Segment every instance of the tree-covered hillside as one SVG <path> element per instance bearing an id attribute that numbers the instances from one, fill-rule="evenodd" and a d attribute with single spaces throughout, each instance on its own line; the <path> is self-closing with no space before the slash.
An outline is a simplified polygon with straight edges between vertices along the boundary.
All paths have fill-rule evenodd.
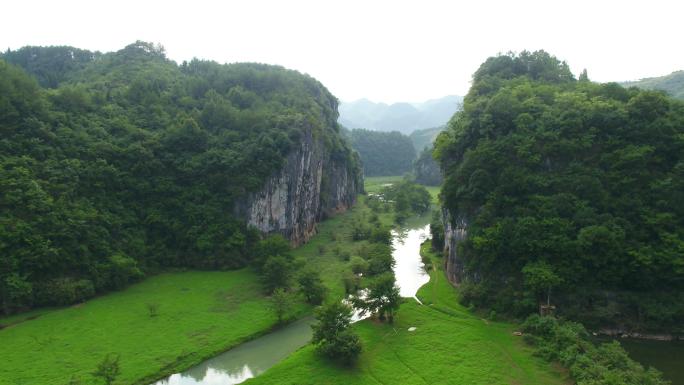
<path id="1" fill-rule="evenodd" d="M 210 268 L 236 268 L 248 262 L 258 234 L 233 214 L 236 203 L 263 186 L 264 180 L 282 167 L 287 154 L 298 145 L 299 138 L 308 132 L 321 139 L 332 158 L 347 159 L 348 167 L 355 167 L 349 146 L 339 135 L 337 123 L 337 101 L 319 82 L 307 76 L 275 66 L 256 64 L 222 65 L 207 61 L 195 60 L 178 65 L 166 58 L 162 47 L 138 41 L 117 52 L 99 54 L 68 47 L 33 47 L 7 52 L 0 57 L 0 283 L 0 309 L 6 313 L 35 305 L 73 303 L 103 291 L 118 288 L 150 271 L 167 266 Z"/>
<path id="2" fill-rule="evenodd" d="M 647 78 L 636 81 L 625 82 L 621 84 L 626 87 L 635 87 L 648 90 L 661 90 L 676 98 L 684 99 L 684 71 L 680 70 L 664 76 L 659 77 Z"/>
<path id="3" fill-rule="evenodd" d="M 442 177 L 440 167 L 434 159 L 432 154 L 434 149 L 431 145 L 430 147 L 425 147 L 413 164 L 413 172 L 416 182 L 424 185 L 437 186 L 442 183 Z"/>
<path id="4" fill-rule="evenodd" d="M 582 77 L 576 81 L 566 64 L 542 51 L 491 57 L 476 72 L 464 106 L 437 141 L 436 155 L 446 176 L 441 195 L 454 226 L 465 226 L 468 236 L 457 248 L 455 260 L 460 266 L 464 301 L 519 315 L 537 311 L 540 302 L 557 306 L 557 312 L 591 323 L 636 329 L 656 328 L 682 331 L 684 320 L 684 103 L 659 92 L 624 88 L 616 84 L 595 84 Z"/>
<path id="5" fill-rule="evenodd" d="M 398 132 L 383 132 L 360 129 L 354 129 L 348 133 L 352 148 L 358 152 L 363 164 L 364 175 L 369 176 L 379 176 L 402 175 L 407 172 L 411 171 L 412 163 L 416 156 L 416 152 L 410 139 L 406 136 Z"/>
<path id="6" fill-rule="evenodd" d="M 435 140 L 440 133 L 445 130 L 446 126 L 440 126 L 436 127 L 416 130 L 410 133 L 409 137 L 411 140 L 418 154 L 426 148 L 432 148 Z"/>

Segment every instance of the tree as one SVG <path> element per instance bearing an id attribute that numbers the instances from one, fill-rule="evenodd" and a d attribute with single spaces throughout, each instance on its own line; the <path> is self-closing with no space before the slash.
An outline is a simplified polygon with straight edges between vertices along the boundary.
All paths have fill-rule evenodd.
<path id="1" fill-rule="evenodd" d="M 287 318 L 286 316 L 291 306 L 292 302 L 291 294 L 282 288 L 278 288 L 274 290 L 271 296 L 271 306 L 273 310 L 276 315 L 278 324 L 281 324 Z"/>
<path id="2" fill-rule="evenodd" d="M 399 307 L 401 300 L 399 289 L 396 284 L 395 278 L 393 272 L 388 272 L 380 275 L 373 279 L 369 285 L 367 294 L 365 298 L 356 298 L 355 303 L 365 311 L 377 314 L 379 319 L 383 320 L 387 319 L 391 323 L 393 323 L 394 317 L 394 313 Z"/>
<path id="3" fill-rule="evenodd" d="M 298 282 L 307 302 L 311 304 L 318 305 L 322 303 L 325 298 L 327 292 L 327 288 L 323 283 L 319 273 L 316 271 L 311 269 L 307 269 L 300 273 L 298 278 Z"/>
<path id="4" fill-rule="evenodd" d="M 290 260 L 286 256 L 278 255 L 274 255 L 267 259 L 262 268 L 261 275 L 261 279 L 267 292 L 271 293 L 278 288 L 285 288 L 289 287 L 292 276 L 295 269 L 294 261 Z"/>
<path id="5" fill-rule="evenodd" d="M 119 355 L 114 356 L 109 354 L 103 358 L 103 359 L 98 365 L 97 370 L 91 374 L 95 377 L 100 378 L 106 385 L 110 385 L 113 383 L 120 373 Z"/>
<path id="6" fill-rule="evenodd" d="M 346 364 L 352 364 L 363 349 L 359 338 L 350 327 L 351 321 L 352 311 L 351 307 L 339 301 L 334 301 L 316 309 L 315 314 L 317 322 L 312 325 L 313 333 L 312 343 L 315 347 L 317 353 L 332 359 L 340 361 Z"/>
<path id="7" fill-rule="evenodd" d="M 545 292 L 546 296 L 546 305 L 550 307 L 550 301 L 551 289 L 559 285 L 563 281 L 559 276 L 555 274 L 551 266 L 547 263 L 543 261 L 539 261 L 537 262 L 532 262 L 525 265 L 522 270 L 524 277 L 525 284 L 537 293 L 541 292 Z"/>

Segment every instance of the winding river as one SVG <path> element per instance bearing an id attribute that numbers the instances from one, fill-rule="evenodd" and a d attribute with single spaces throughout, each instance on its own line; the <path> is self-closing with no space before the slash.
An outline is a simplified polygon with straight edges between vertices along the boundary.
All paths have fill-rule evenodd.
<path id="1" fill-rule="evenodd" d="M 275 331 L 234 348 L 210 359 L 181 373 L 177 373 L 156 382 L 152 385 L 231 385 L 243 382 L 264 372 L 310 341 L 312 334 L 310 326 L 314 321 L 312 317 L 307 317 Z M 392 232 L 393 257 L 395 261 L 394 270 L 401 297 L 415 298 L 418 289 L 429 281 L 429 276 L 424 269 L 420 254 L 420 244 L 429 237 L 429 226 L 426 219 L 420 222 Z"/>

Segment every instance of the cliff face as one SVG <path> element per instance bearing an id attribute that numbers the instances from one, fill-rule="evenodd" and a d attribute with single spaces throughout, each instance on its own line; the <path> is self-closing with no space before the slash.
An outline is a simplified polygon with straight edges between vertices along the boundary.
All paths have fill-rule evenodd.
<path id="1" fill-rule="evenodd" d="M 354 204 L 357 194 L 362 191 L 362 177 L 360 171 L 355 168 L 348 157 L 332 156 L 321 140 L 308 131 L 302 138 L 298 148 L 290 153 L 283 168 L 268 179 L 260 191 L 250 194 L 245 201 L 237 205 L 237 214 L 265 234 L 281 233 L 295 245 L 304 244 L 316 231 L 316 223 L 332 213 L 344 211 Z"/>
<path id="2" fill-rule="evenodd" d="M 442 217 L 443 219 L 445 232 L 444 253 L 446 257 L 445 264 L 445 268 L 447 277 L 452 284 L 457 285 L 461 283 L 464 278 L 464 268 L 462 259 L 457 250 L 457 243 L 467 238 L 467 219 L 463 216 L 459 216 L 453 217 L 447 209 L 443 209 Z"/>

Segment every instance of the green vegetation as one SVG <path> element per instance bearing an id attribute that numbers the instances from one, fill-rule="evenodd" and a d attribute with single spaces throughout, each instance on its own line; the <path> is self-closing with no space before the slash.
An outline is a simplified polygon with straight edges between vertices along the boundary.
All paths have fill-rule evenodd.
<path id="1" fill-rule="evenodd" d="M 369 177 L 364 176 L 364 189 L 367 193 L 371 194 L 376 194 L 380 193 L 383 188 L 388 186 L 402 181 L 405 177 L 398 175 L 393 176 L 389 176 Z"/>
<path id="2" fill-rule="evenodd" d="M 541 359 L 533 356 L 532 351 L 522 340 L 511 333 L 515 330 L 512 325 L 482 319 L 458 304 L 456 291 L 447 280 L 440 268 L 440 258 L 429 251 L 430 244 L 426 242 L 422 250 L 432 258 L 436 269 L 430 272 L 431 281 L 420 289 L 418 296 L 425 305 L 421 306 L 413 300 L 404 302 L 395 315 L 394 324 L 379 323 L 368 320 L 353 324 L 361 339 L 364 348 L 353 367 L 341 366 L 319 357 L 312 345 L 301 349 L 260 376 L 246 381 L 249 385 L 272 384 L 408 384 L 443 383 L 484 385 L 509 384 L 566 384 L 566 380 L 562 374 L 554 370 Z"/>
<path id="3" fill-rule="evenodd" d="M 336 360 L 348 365 L 354 363 L 360 353 L 362 348 L 358 335 L 350 328 L 352 313 L 352 309 L 349 305 L 345 304 L 340 301 L 333 301 L 316 309 L 315 313 L 317 322 L 312 325 L 313 335 L 311 343 L 315 346 L 316 352 L 325 357 Z"/>
<path id="4" fill-rule="evenodd" d="M 416 182 L 424 185 L 433 186 L 441 185 L 442 179 L 441 171 L 437 163 L 432 156 L 433 148 L 432 146 L 428 147 L 425 147 L 413 164 L 413 174 Z"/>
<path id="5" fill-rule="evenodd" d="M 635 87 L 647 90 L 659 90 L 664 91 L 675 98 L 684 99 L 684 70 L 680 70 L 665 76 L 641 79 L 642 80 L 620 83 L 625 87 Z"/>
<path id="6" fill-rule="evenodd" d="M 161 274 L 149 278 L 124 290 L 93 299 L 83 304 L 46 313 L 37 318 L 0 330 L 0 384 L 67 384 L 73 375 L 84 383 L 91 383 L 94 378 L 90 375 L 107 356 L 119 355 L 120 373 L 116 382 L 129 384 L 150 382 L 162 375 L 190 366 L 268 330 L 276 324 L 276 318 L 255 274 L 244 269 L 230 272 L 190 272 Z M 158 315 L 150 318 L 147 303 L 159 304 Z M 307 308 L 300 303 L 291 309 L 292 314 L 302 314 Z"/>
<path id="7" fill-rule="evenodd" d="M 395 221 L 398 223 L 404 223 L 410 217 L 415 214 L 421 215 L 428 212 L 432 203 L 432 196 L 428 190 L 423 186 L 412 182 L 408 180 L 404 180 L 393 184 L 383 187 L 379 196 L 374 198 L 384 204 L 384 202 L 390 203 L 395 215 Z M 370 206 L 374 208 L 379 206 L 376 204 Z"/>
<path id="8" fill-rule="evenodd" d="M 420 153 L 426 149 L 424 148 L 432 148 L 435 141 L 437 137 L 440 133 L 446 129 L 446 125 L 436 127 L 421 129 L 416 130 L 410 133 L 409 137 L 411 140 L 417 153 Z"/>
<path id="9" fill-rule="evenodd" d="M 179 65 L 167 59 L 162 47 L 138 41 L 117 52 L 101 54 L 68 47 L 30 47 L 4 53 L 0 62 L 0 209 L 0 313 L 8 314 L 37 306 L 73 304 L 111 290 L 117 290 L 147 275 L 173 266 L 206 269 L 234 269 L 248 265 L 259 235 L 240 218 L 230 215 L 249 193 L 261 189 L 265 179 L 281 168 L 288 153 L 308 135 L 318 139 L 325 147 L 325 152 L 359 176 L 358 160 L 337 130 L 337 100 L 318 82 L 308 76 L 276 66 L 256 64 L 223 65 L 197 59 Z M 48 88 L 41 88 L 31 76 Z"/>
<path id="10" fill-rule="evenodd" d="M 407 136 L 395 131 L 391 132 L 383 132 L 360 129 L 355 129 L 349 132 L 349 137 L 352 148 L 358 152 L 363 165 L 364 175 L 369 176 L 380 176 L 401 175 L 410 171 L 412 163 L 416 156 L 416 153 L 410 140 Z"/>
<path id="11" fill-rule="evenodd" d="M 438 138 L 435 153 L 446 175 L 441 195 L 443 205 L 449 210 L 452 220 L 467 224 L 468 237 L 456 250 L 463 271 L 462 298 L 465 303 L 523 317 L 539 310 L 539 304 L 550 298 L 559 314 L 593 327 L 610 326 L 631 329 L 664 329 L 681 332 L 684 324 L 684 144 L 684 104 L 659 92 L 625 89 L 616 84 L 595 84 L 585 78 L 576 81 L 566 64 L 542 51 L 491 57 L 476 72 L 462 110 Z"/>
<path id="12" fill-rule="evenodd" d="M 259 275 L 250 268 L 225 272 L 186 272 L 158 274 L 118 292 L 111 293 L 68 308 L 58 309 L 41 309 L 0 319 L 0 325 L 14 325 L 0 330 L 0 384 L 67 383 L 73 378 L 89 384 L 98 365 L 108 354 L 119 356 L 120 373 L 115 383 L 146 384 L 167 374 L 180 371 L 270 330 L 278 324 L 278 315 L 272 297 L 267 296 Z M 292 280 L 301 284 L 300 275 L 306 275 L 309 270 L 317 272 L 310 279 L 313 288 L 322 283 L 329 298 L 342 298 L 345 294 L 344 277 L 351 275 L 351 264 L 340 257 L 344 252 L 358 257 L 365 250 L 374 251 L 369 240 L 356 241 L 352 240 L 355 225 L 371 218 L 372 210 L 366 206 L 365 197 L 360 196 L 355 207 L 318 224 L 318 233 L 307 244 L 290 251 L 297 264 L 304 266 L 299 274 L 293 274 Z M 292 286 L 285 301 L 290 305 L 283 308 L 283 319 L 299 318 L 312 310 L 306 303 L 308 291 Z M 392 220 L 391 213 L 380 213 L 377 217 L 381 226 L 388 226 Z M 273 237 L 261 245 L 272 245 L 274 251 L 282 247 Z M 151 316 L 149 304 L 156 305 L 156 315 Z M 376 256 L 380 258 L 389 251 L 383 251 Z"/>
<path id="13" fill-rule="evenodd" d="M 647 370 L 631 359 L 617 341 L 602 344 L 597 347 L 589 340 L 589 335 L 581 324 L 565 321 L 560 321 L 552 317 L 541 317 L 537 315 L 532 315 L 522 325 L 523 331 L 527 333 L 524 339 L 537 347 L 536 354 L 550 361 L 557 361 L 568 367 L 573 378 L 577 379 L 577 385 L 611 384 L 632 385 L 665 385 L 670 383 L 663 380 L 660 373 L 651 367 Z"/>

